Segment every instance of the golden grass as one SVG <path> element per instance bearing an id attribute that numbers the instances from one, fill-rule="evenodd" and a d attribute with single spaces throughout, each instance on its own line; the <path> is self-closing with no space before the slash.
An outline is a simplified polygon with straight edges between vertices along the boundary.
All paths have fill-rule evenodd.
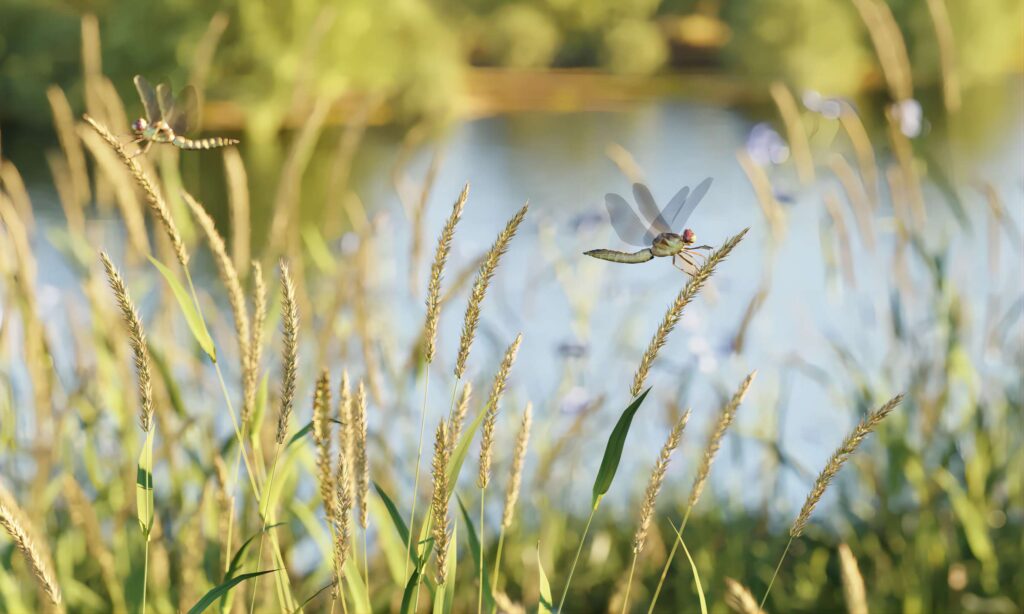
<path id="1" fill-rule="evenodd" d="M 322 369 L 315 386 L 313 406 L 313 437 L 316 448 L 316 472 L 318 484 L 325 511 L 325 515 L 329 522 L 333 522 L 335 502 L 335 485 L 332 467 L 332 433 L 329 415 L 331 400 L 329 373 L 326 369 Z"/>
<path id="2" fill-rule="evenodd" d="M 650 525 L 655 509 L 657 496 L 660 491 L 673 453 L 678 446 L 691 414 L 688 408 L 680 417 L 670 432 L 668 437 L 661 450 L 651 474 L 642 501 L 638 526 L 633 538 L 633 554 L 638 555 L 643 549 L 646 542 Z"/>
<path id="3" fill-rule="evenodd" d="M 731 578 L 727 577 L 725 580 L 726 589 L 725 600 L 726 605 L 739 614 L 763 614 L 764 611 L 759 607 L 757 601 L 748 588 L 739 582 Z"/>
<path id="4" fill-rule="evenodd" d="M 456 378 L 461 380 L 465 372 L 466 364 L 479 322 L 481 306 L 490 282 L 502 257 L 507 250 L 511 240 L 515 235 L 529 208 L 528 202 L 509 220 L 492 245 L 481 265 L 471 291 L 463 322 L 463 326 L 454 373 Z"/>
<path id="5" fill-rule="evenodd" d="M 61 590 L 52 571 L 51 557 L 45 546 L 41 545 L 31 537 L 32 529 L 27 517 L 6 487 L 0 484 L 0 525 L 10 537 L 30 568 L 39 586 L 54 606 L 60 606 L 62 599 Z"/>
<path id="6" fill-rule="evenodd" d="M 495 376 L 486 406 L 487 412 L 482 425 L 477 486 L 481 489 L 486 489 L 489 483 L 497 415 L 499 411 L 501 398 L 506 387 L 509 374 L 513 365 L 523 336 L 519 333 L 516 338 L 506 351 L 498 371 Z"/>
<path id="7" fill-rule="evenodd" d="M 523 415 L 517 436 L 513 455 L 509 481 L 507 486 L 502 518 L 502 528 L 506 529 L 511 526 L 517 501 L 518 501 L 522 480 L 522 475 L 532 422 L 532 404 L 527 403 Z"/>
<path id="8" fill-rule="evenodd" d="M 855 557 L 847 544 L 841 543 L 838 548 L 840 568 L 844 599 L 848 614 L 868 614 L 867 598 L 865 584 Z"/>
<path id="9" fill-rule="evenodd" d="M 709 255 L 705 263 L 695 271 L 666 312 L 641 359 L 640 364 L 634 376 L 630 392 L 634 398 L 640 394 L 657 354 L 667 341 L 668 336 L 681 318 L 684 308 L 689 304 L 712 275 L 715 269 L 743 239 L 749 229 L 744 230 L 725 241 L 720 247 Z"/>
<path id="10" fill-rule="evenodd" d="M 428 284 L 427 305 L 427 311 L 424 336 L 425 340 L 424 359 L 428 364 L 432 362 L 436 351 L 436 342 L 441 302 L 441 281 L 454 236 L 455 228 L 460 218 L 468 196 L 469 184 L 467 183 L 453 206 L 452 210 L 439 236 Z"/>
<path id="11" fill-rule="evenodd" d="M 286 441 L 290 416 L 293 410 L 298 362 L 298 313 L 296 301 L 295 287 L 287 263 L 282 260 L 279 265 L 282 284 L 283 333 L 283 371 L 280 407 L 276 435 L 276 443 L 281 446 Z"/>
<path id="12" fill-rule="evenodd" d="M 443 419 L 436 429 L 432 468 L 433 488 L 431 501 L 432 525 L 432 530 L 437 567 L 436 578 L 438 585 L 444 584 L 447 578 L 447 566 L 448 546 L 451 536 L 450 521 L 448 511 L 449 498 L 448 494 L 449 486 L 447 470 L 451 455 L 448 443 L 447 424 Z"/>
<path id="13" fill-rule="evenodd" d="M 117 301 L 124 322 L 127 328 L 138 379 L 137 387 L 140 404 L 139 423 L 144 432 L 150 432 L 153 426 L 153 416 L 154 408 L 149 355 L 141 319 L 119 272 L 104 252 L 99 253 L 106 271 L 108 281 Z"/>

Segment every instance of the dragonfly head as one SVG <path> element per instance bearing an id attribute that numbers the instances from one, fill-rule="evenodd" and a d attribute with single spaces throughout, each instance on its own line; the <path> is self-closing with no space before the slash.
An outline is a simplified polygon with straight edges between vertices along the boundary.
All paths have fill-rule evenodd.
<path id="1" fill-rule="evenodd" d="M 693 245 L 696 241 L 696 233 L 692 229 L 686 228 L 682 235 L 683 242 L 687 245 Z"/>
<path id="2" fill-rule="evenodd" d="M 133 132 L 137 135 L 141 135 L 149 126 L 148 121 L 144 118 L 138 118 L 132 123 L 131 128 Z"/>

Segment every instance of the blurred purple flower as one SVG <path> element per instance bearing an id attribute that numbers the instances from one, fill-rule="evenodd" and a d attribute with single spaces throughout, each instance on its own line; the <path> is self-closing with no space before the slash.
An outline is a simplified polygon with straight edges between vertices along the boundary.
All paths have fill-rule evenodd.
<path id="1" fill-rule="evenodd" d="M 564 358 L 580 358 L 585 357 L 589 349 L 586 343 L 575 338 L 571 338 L 563 341 L 558 344 L 556 350 L 559 355 Z"/>
<path id="2" fill-rule="evenodd" d="M 908 98 L 895 103 L 889 106 L 889 111 L 896 120 L 902 133 L 909 138 L 915 138 L 921 134 L 924 123 L 922 107 L 916 99 Z"/>
<path id="3" fill-rule="evenodd" d="M 565 414 L 574 415 L 584 410 L 591 402 L 593 397 L 586 389 L 580 386 L 573 386 L 565 395 L 562 399 L 560 406 L 560 412 Z"/>
<path id="4" fill-rule="evenodd" d="M 802 102 L 807 109 L 820 115 L 828 119 L 838 119 L 842 113 L 844 105 L 848 104 L 843 98 L 825 97 L 818 92 L 813 90 L 805 90 L 802 95 Z"/>
<path id="5" fill-rule="evenodd" d="M 768 123 L 758 123 L 753 127 L 748 135 L 746 145 L 747 152 L 756 163 L 762 166 L 770 164 L 776 165 L 781 164 L 789 158 L 789 148 L 785 140 Z"/>

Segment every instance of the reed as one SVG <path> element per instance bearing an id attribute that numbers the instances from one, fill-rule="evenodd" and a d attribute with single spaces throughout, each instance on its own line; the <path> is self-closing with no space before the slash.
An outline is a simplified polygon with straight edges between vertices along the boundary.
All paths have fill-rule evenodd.
<path id="1" fill-rule="evenodd" d="M 639 366 L 634 376 L 630 394 L 634 398 L 640 394 L 659 351 L 665 344 L 669 335 L 681 318 L 685 308 L 696 296 L 704 285 L 713 274 L 715 269 L 743 239 L 749 229 L 744 230 L 725 241 L 720 247 L 709 255 L 705 263 L 697 269 L 669 307 L 643 355 Z"/>
<path id="2" fill-rule="evenodd" d="M 478 597 L 478 614 L 482 611 L 483 599 L 485 549 L 484 545 L 485 527 L 485 497 L 490 478 L 496 422 L 500 407 L 500 401 L 507 384 L 508 377 L 515 360 L 522 338 L 521 332 L 506 351 L 498 371 L 495 376 L 486 406 L 486 413 L 481 429 L 481 437 L 477 481 L 477 486 L 480 490 L 480 502 L 479 529 L 481 538 L 480 549 Z"/>
<path id="3" fill-rule="evenodd" d="M 757 374 L 756 369 L 746 377 L 729 400 L 721 409 L 716 422 L 708 437 L 695 477 L 679 529 L 679 534 L 682 534 L 692 511 L 699 501 L 708 480 L 713 462 L 721 446 L 721 442 L 725 435 Z M 670 567 L 677 552 L 680 540 L 674 539 L 673 544 L 662 570 L 659 581 L 647 612 L 652 614 L 663 587 Z"/>
<path id="4" fill-rule="evenodd" d="M 623 614 L 628 610 L 630 592 L 638 558 L 645 546 L 651 521 L 655 510 L 657 497 L 660 491 L 673 453 L 678 446 L 691 414 L 688 408 L 680 417 L 671 430 L 667 439 L 663 446 L 650 476 L 641 505 L 639 523 L 633 538 L 633 553 L 631 566 L 622 602 L 622 610 Z"/>
<path id="5" fill-rule="evenodd" d="M 517 435 L 513 454 L 509 480 L 506 489 L 505 499 L 493 572 L 491 582 L 491 591 L 492 595 L 496 594 L 500 574 L 503 550 L 507 530 L 511 527 L 517 502 L 519 498 L 522 481 L 522 476 L 532 422 L 532 404 L 527 402 Z"/>
<path id="6" fill-rule="evenodd" d="M 51 604 L 59 608 L 63 602 L 61 590 L 52 571 L 51 556 L 46 548 L 30 536 L 33 532 L 28 518 L 17 503 L 13 496 L 1 482 L 0 484 L 0 525 L 10 537 L 14 544 L 21 553 L 32 572 L 40 589 L 44 592 Z"/>
<path id="7" fill-rule="evenodd" d="M 725 580 L 726 589 L 725 600 L 726 605 L 734 611 L 740 614 L 764 614 L 750 590 L 745 586 L 732 578 L 726 577 Z"/>
<path id="8" fill-rule="evenodd" d="M 855 557 L 847 544 L 841 543 L 838 548 L 840 571 L 844 598 L 848 614 L 868 614 L 867 598 L 865 584 Z"/>
<path id="9" fill-rule="evenodd" d="M 863 440 L 902 402 L 903 394 L 898 394 L 877 409 L 869 413 L 853 430 L 833 453 L 817 478 L 789 532 L 790 537 L 759 606 L 763 608 L 776 577 L 794 540 L 801 536 L 813 512 L 824 493 L 843 465 L 852 455 Z"/>
<path id="10" fill-rule="evenodd" d="M 449 500 L 448 496 L 449 486 L 447 469 L 450 459 L 446 421 L 441 420 L 436 430 L 432 468 L 433 485 L 431 510 L 432 516 L 432 532 L 437 566 L 435 579 L 439 586 L 444 585 L 447 579 L 447 559 L 451 534 L 448 506 Z"/>
<path id="11" fill-rule="evenodd" d="M 479 322 L 482 304 L 491 280 L 502 257 L 507 251 L 510 241 L 514 237 L 528 210 L 528 202 L 509 220 L 492 245 L 480 267 L 471 290 L 463 321 L 463 325 L 454 372 L 457 379 L 461 380 L 464 376 L 467 362 Z"/>
<path id="12" fill-rule="evenodd" d="M 180 233 L 165 202 L 150 179 L 143 170 L 134 157 L 128 154 L 123 145 L 109 130 L 87 114 L 84 119 L 116 153 L 136 181 L 142 189 L 151 210 L 163 228 L 170 240 L 176 257 L 183 269 L 188 269 L 189 256 Z"/>
<path id="13" fill-rule="evenodd" d="M 129 294 L 124 280 L 105 252 L 100 251 L 100 256 L 107 274 L 108 282 L 118 303 L 122 318 L 128 330 L 130 344 L 138 379 L 137 387 L 140 406 L 139 420 L 140 428 L 146 433 L 152 432 L 153 424 L 153 415 L 154 409 L 150 363 L 145 334 L 140 316 Z"/>

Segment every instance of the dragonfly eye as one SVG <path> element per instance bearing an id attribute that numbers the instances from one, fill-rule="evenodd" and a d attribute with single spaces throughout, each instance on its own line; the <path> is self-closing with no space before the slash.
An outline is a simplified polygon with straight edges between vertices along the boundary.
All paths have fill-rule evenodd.
<path id="1" fill-rule="evenodd" d="M 685 244 L 692 244 L 696 242 L 696 236 L 695 232 L 691 229 L 688 228 L 684 230 L 682 237 Z"/>
<path id="2" fill-rule="evenodd" d="M 147 128 L 148 122 L 143 118 L 139 118 L 134 121 L 131 126 L 133 131 L 137 133 L 141 133 Z"/>

